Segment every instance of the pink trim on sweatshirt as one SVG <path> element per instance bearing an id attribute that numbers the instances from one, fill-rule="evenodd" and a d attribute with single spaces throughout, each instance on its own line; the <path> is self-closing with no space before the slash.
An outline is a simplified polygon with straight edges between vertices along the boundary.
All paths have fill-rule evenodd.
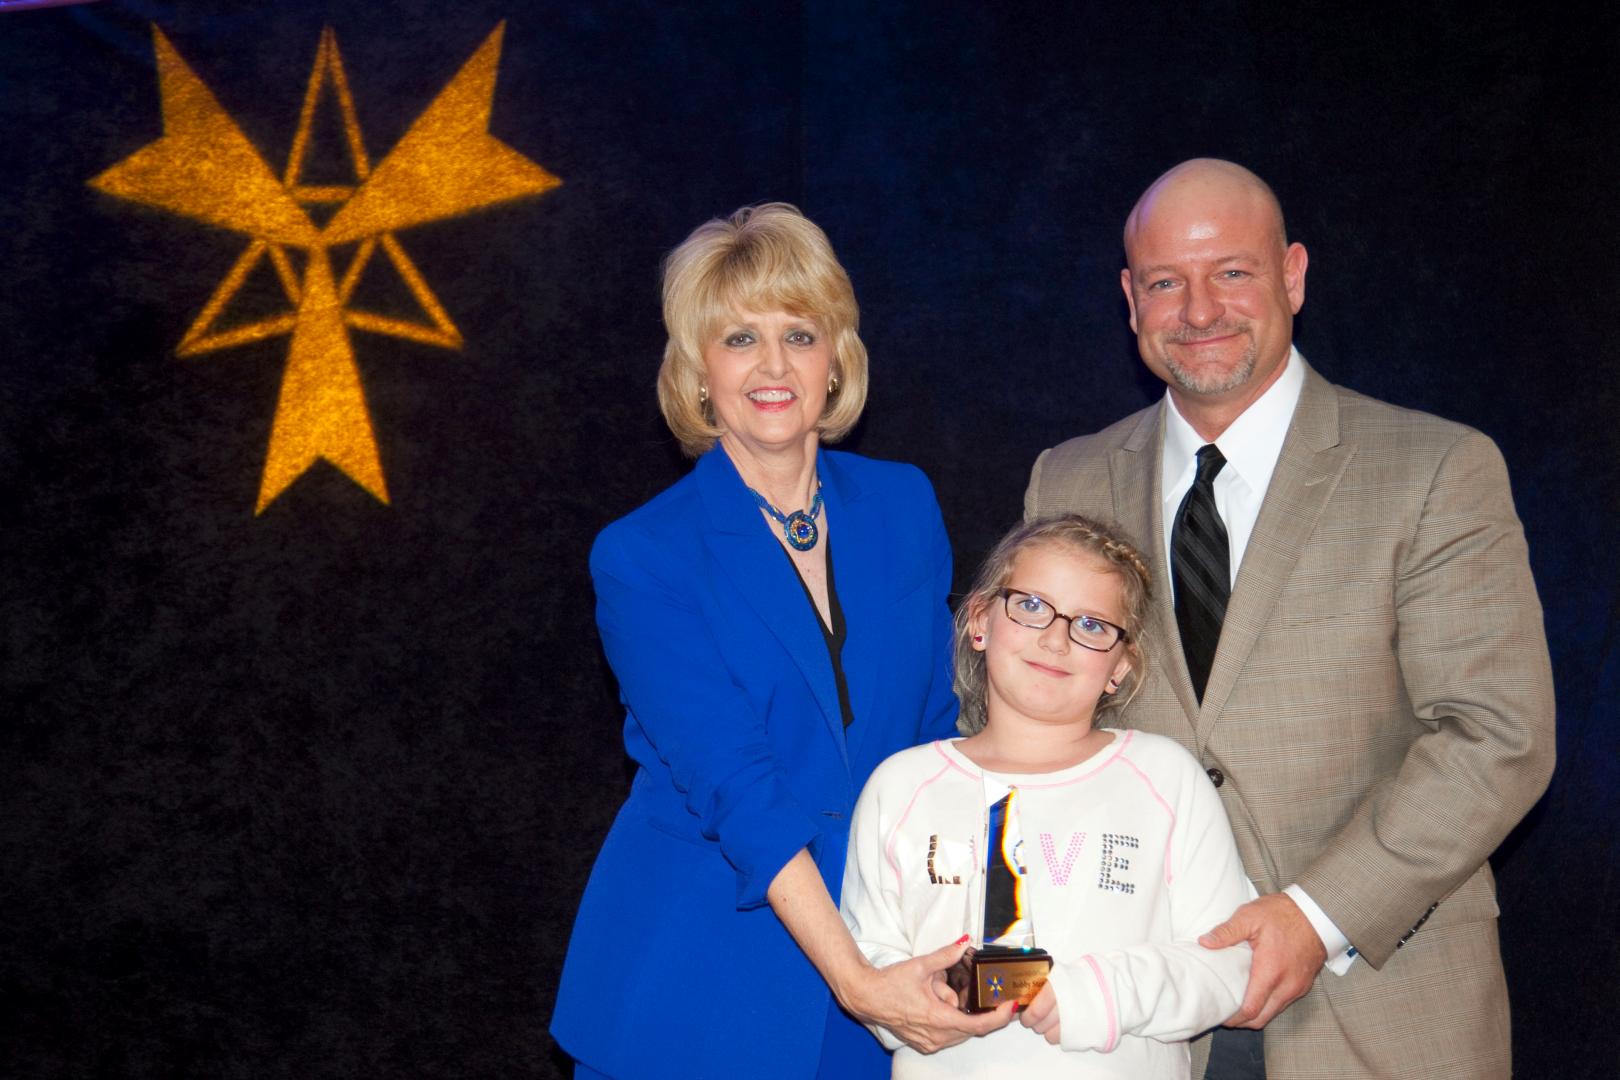
<path id="1" fill-rule="evenodd" d="M 1083 763 L 1082 767 L 1087 764 L 1092 766 L 1077 775 L 1061 781 L 1046 784 L 1021 781 L 1016 786 L 1027 789 L 1036 789 L 1059 788 L 1091 779 L 1119 759 L 1132 739 L 1135 731 L 1127 731 L 1117 734 L 1111 746 L 1101 753 L 1096 763 Z"/>
<path id="2" fill-rule="evenodd" d="M 1091 968 L 1103 998 L 1107 1017 L 1107 1042 L 1101 1049 L 1104 1053 L 1113 1051 L 1117 1044 L 1119 1036 L 1117 1010 L 1109 987 L 1103 976 L 1100 966 L 1094 956 L 1088 954 L 1084 958 Z"/>
<path id="3" fill-rule="evenodd" d="M 945 750 L 946 740 L 937 740 L 930 745 L 949 767 L 974 780 L 982 780 L 982 774 L 970 770 Z"/>
<path id="4" fill-rule="evenodd" d="M 1085 770 L 1061 780 L 1045 783 L 1030 778 L 1039 774 L 995 773 L 1000 778 L 1010 781 L 1020 789 L 1041 789 L 1058 788 L 1089 780 L 1112 764 L 1122 755 L 1132 740 L 1135 731 L 1118 732 L 1110 745 L 1095 758 L 1057 772 L 1064 773 L 1077 769 Z M 940 755 L 954 768 L 973 779 L 980 780 L 985 774 L 958 750 L 946 751 L 943 739 L 932 744 Z M 958 756 L 968 763 L 957 761 Z"/>
<path id="5" fill-rule="evenodd" d="M 918 784 L 904 810 L 889 833 L 889 837 L 884 847 L 885 857 L 894 875 L 898 899 L 902 902 L 905 882 L 894 850 L 895 843 L 902 831 L 904 824 L 926 788 L 941 778 L 955 764 L 941 752 L 941 756 L 945 758 L 945 764 L 936 772 Z M 938 748 L 939 742 L 933 745 Z"/>
<path id="6" fill-rule="evenodd" d="M 1166 885 L 1173 883 L 1173 864 L 1172 857 L 1173 840 L 1177 817 L 1174 811 L 1160 793 L 1151 779 L 1132 761 L 1125 759 L 1123 763 L 1135 772 L 1164 810 L 1171 821 L 1166 834 L 1164 861 Z"/>

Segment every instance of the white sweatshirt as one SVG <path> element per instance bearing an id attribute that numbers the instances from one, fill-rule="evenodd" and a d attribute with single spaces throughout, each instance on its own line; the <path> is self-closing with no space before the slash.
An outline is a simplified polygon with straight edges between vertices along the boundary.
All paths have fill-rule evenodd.
<path id="1" fill-rule="evenodd" d="M 1055 958 L 1050 980 L 1060 1009 L 1061 1049 L 1019 1023 L 926 1057 L 906 1047 L 884 1028 L 873 1030 L 894 1055 L 893 1077 L 1187 1077 L 1190 1069 L 1186 1040 L 1235 1013 L 1245 989 L 1252 955 L 1247 945 L 1208 951 L 1195 941 L 1251 896 L 1219 797 L 1203 770 L 1183 748 L 1168 739 L 1137 731 L 1113 731 L 1113 743 L 1080 765 L 1054 773 L 998 777 L 1016 788 L 1026 874 L 1023 885 L 1038 944 Z M 879 967 L 934 950 L 978 929 L 983 904 L 987 817 L 984 774 L 948 740 L 905 750 L 881 763 L 863 790 L 854 814 L 842 896 L 843 917 L 866 956 Z"/>

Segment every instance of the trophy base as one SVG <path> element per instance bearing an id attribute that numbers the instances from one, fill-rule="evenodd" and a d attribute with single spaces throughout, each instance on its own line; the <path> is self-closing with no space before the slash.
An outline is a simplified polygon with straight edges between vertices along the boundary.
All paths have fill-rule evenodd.
<path id="1" fill-rule="evenodd" d="M 1050 953 L 1038 948 L 1027 949 L 987 944 L 977 949 L 970 948 L 946 974 L 948 984 L 957 994 L 960 1007 L 964 1012 L 979 1013 L 992 1010 L 1008 1001 L 1018 1001 L 1021 1007 L 1027 1006 L 1044 985 L 1053 963 Z"/>

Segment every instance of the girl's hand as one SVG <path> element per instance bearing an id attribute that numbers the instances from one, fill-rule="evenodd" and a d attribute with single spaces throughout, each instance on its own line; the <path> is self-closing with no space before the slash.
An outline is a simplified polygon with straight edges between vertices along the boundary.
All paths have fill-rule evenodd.
<path id="1" fill-rule="evenodd" d="M 1020 1015 L 1020 1022 L 1044 1037 L 1049 1044 L 1060 1045 L 1061 1033 L 1056 996 L 1049 981 Z"/>
<path id="2" fill-rule="evenodd" d="M 954 992 L 946 985 L 945 972 L 962 956 L 967 946 L 966 938 L 928 954 L 882 968 L 865 967 L 847 990 L 839 990 L 839 1002 L 860 1020 L 883 1026 L 918 1052 L 928 1054 L 1001 1028 L 1011 1022 L 1016 1004 L 1009 1002 L 988 1013 L 974 1015 L 961 1012 Z"/>

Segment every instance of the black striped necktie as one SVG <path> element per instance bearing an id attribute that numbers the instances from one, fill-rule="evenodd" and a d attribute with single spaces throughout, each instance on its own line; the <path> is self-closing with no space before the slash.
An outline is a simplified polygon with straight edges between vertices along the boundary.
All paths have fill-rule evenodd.
<path id="1" fill-rule="evenodd" d="M 1229 551 L 1227 532 L 1214 504 L 1213 481 L 1227 461 L 1216 446 L 1208 443 L 1197 452 L 1197 477 L 1178 509 L 1172 532 L 1171 545 L 1175 613 L 1185 656 L 1196 695 L 1201 703 L 1219 639 L 1230 590 Z"/>

